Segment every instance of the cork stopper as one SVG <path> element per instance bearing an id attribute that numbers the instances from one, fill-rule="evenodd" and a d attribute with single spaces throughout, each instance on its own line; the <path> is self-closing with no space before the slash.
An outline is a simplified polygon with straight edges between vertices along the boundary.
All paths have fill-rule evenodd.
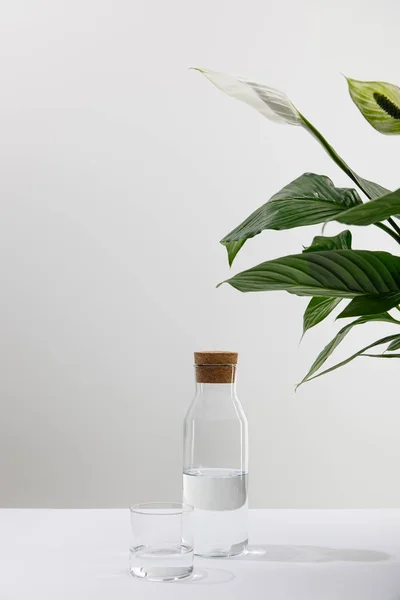
<path id="1" fill-rule="evenodd" d="M 194 358 L 197 383 L 231 383 L 235 381 L 236 377 L 236 367 L 238 359 L 238 352 L 216 351 L 203 351 L 194 353 Z"/>

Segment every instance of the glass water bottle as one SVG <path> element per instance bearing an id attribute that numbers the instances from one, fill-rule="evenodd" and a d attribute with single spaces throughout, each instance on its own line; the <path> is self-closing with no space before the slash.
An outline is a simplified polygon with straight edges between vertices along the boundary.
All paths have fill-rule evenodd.
<path id="1" fill-rule="evenodd" d="M 247 420 L 236 393 L 237 352 L 195 352 L 196 394 L 184 421 L 183 501 L 194 506 L 194 550 L 197 555 L 212 557 L 232 556 L 242 553 L 246 548 L 248 540 L 248 429 Z"/>

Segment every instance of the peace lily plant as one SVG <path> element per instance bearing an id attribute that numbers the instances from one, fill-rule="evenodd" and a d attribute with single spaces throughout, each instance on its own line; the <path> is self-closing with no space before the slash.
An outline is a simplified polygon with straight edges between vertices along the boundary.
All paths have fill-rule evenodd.
<path id="1" fill-rule="evenodd" d="M 323 371 L 322 366 L 353 327 L 373 321 L 400 324 L 388 311 L 400 305 L 400 257 L 383 251 L 353 250 L 351 232 L 346 229 L 334 237 L 318 236 L 301 253 L 270 260 L 235 275 L 225 282 L 242 292 L 258 292 L 276 290 L 284 290 L 292 294 L 312 297 L 304 313 L 303 333 L 320 323 L 344 300 L 351 300 L 337 318 L 356 318 L 342 328 L 320 353 L 300 384 L 330 372 L 361 356 L 370 356 L 382 358 L 400 358 L 400 334 L 392 334 L 375 341 L 344 360 Z M 358 189 L 336 187 L 328 177 L 312 173 L 305 173 L 280 190 L 223 238 L 220 242 L 226 247 L 230 266 L 247 240 L 266 230 L 282 230 L 334 221 L 350 226 L 364 226 L 373 225 L 384 231 L 400 244 L 400 189 L 393 192 L 356 174 L 318 131 L 281 91 L 251 81 L 235 78 L 226 74 L 197 69 L 219 89 L 254 108 L 271 121 L 302 127 L 318 141 L 336 164 L 346 173 Z M 367 121 L 379 132 L 385 134 L 400 134 L 400 88 L 385 82 L 366 82 L 347 79 L 351 98 Z"/>

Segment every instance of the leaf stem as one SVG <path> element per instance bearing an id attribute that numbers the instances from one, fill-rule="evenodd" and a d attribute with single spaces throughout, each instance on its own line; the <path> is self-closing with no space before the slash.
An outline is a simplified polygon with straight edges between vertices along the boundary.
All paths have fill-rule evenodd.
<path id="1" fill-rule="evenodd" d="M 388 220 L 389 223 L 397 233 L 399 236 L 400 234 L 400 228 L 392 218 L 390 217 Z"/>
<path id="2" fill-rule="evenodd" d="M 365 185 L 363 180 L 359 177 L 339 155 L 318 130 L 299 112 L 300 117 L 310 132 L 321 144 L 332 159 L 367 196 L 368 198 L 372 197 Z M 400 229 L 394 221 L 389 217 L 389 223 L 393 226 L 394 231 L 387 226 L 381 223 L 376 223 L 375 225 L 384 231 L 400 244 Z"/>
<path id="3" fill-rule="evenodd" d="M 309 131 L 321 144 L 328 154 L 332 159 L 364 193 L 370 200 L 376 197 L 372 195 L 368 184 L 372 183 L 359 177 L 339 155 L 318 130 L 313 126 L 311 122 L 299 112 L 299 115 L 304 124 Z M 386 226 L 380 223 L 376 225 L 386 232 L 400 244 L 400 228 L 391 217 L 387 220 L 393 228 L 394 232 Z"/>
<path id="4" fill-rule="evenodd" d="M 364 357 L 381 358 L 400 358 L 400 354 L 396 353 L 397 354 L 391 353 L 393 354 L 374 354 L 364 353 L 360 355 L 360 357 Z"/>
<path id="5" fill-rule="evenodd" d="M 375 226 L 386 232 L 389 235 L 399 244 L 400 244 L 400 237 L 397 233 L 393 231 L 387 226 L 382 223 L 375 223 Z"/>
<path id="6" fill-rule="evenodd" d="M 338 154 L 334 149 L 317 129 L 299 112 L 300 117 L 309 130 L 312 135 L 319 141 L 324 148 L 328 154 L 339 167 L 351 178 L 354 183 L 360 187 L 365 194 L 369 197 L 369 195 L 364 188 L 358 177 L 347 164 Z"/>

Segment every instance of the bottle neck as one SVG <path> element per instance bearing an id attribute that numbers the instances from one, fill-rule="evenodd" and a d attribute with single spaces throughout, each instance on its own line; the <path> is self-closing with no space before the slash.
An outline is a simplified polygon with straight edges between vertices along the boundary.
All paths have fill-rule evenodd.
<path id="1" fill-rule="evenodd" d="M 236 383 L 237 382 L 233 381 L 229 383 L 202 383 L 196 382 L 196 396 L 201 396 L 205 398 L 209 397 L 217 399 L 232 398 L 236 397 Z"/>

